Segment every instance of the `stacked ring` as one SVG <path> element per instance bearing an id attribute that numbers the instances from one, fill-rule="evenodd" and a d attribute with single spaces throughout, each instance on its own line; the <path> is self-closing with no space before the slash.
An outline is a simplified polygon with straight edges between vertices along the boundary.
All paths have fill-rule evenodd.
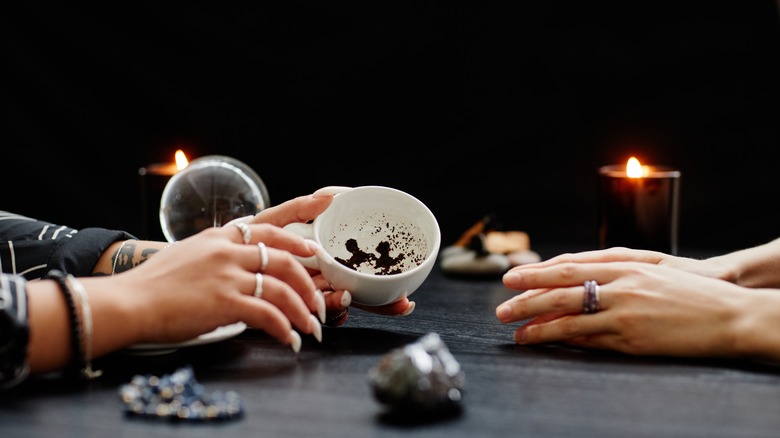
<path id="1" fill-rule="evenodd" d="M 258 299 L 262 297 L 263 289 L 263 275 L 259 272 L 255 274 L 256 280 L 256 284 L 255 289 L 253 294 L 255 298 L 259 298 Z"/>
<path id="2" fill-rule="evenodd" d="M 250 244 L 251 242 L 251 231 L 248 225 L 242 222 L 236 222 L 232 224 L 237 228 L 238 228 L 242 235 L 243 243 L 246 244 Z"/>
<path id="3" fill-rule="evenodd" d="M 596 313 L 599 309 L 599 286 L 596 281 L 589 280 L 584 282 L 583 309 L 583 313 L 587 314 L 591 314 Z"/>
<path id="4" fill-rule="evenodd" d="M 268 257 L 268 253 L 266 245 L 262 242 L 260 242 L 257 244 L 260 250 L 261 261 L 261 265 L 259 271 L 261 272 L 265 271 L 268 265 L 269 258 Z"/>

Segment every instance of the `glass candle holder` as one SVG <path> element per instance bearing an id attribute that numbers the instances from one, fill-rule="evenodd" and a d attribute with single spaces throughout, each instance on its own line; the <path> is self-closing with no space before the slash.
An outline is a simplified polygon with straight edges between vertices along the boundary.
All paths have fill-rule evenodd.
<path id="1" fill-rule="evenodd" d="M 680 171 L 666 166 L 642 166 L 642 176 L 629 177 L 626 165 L 609 165 L 598 168 L 598 236 L 600 249 L 617 246 L 658 251 L 674 255 L 678 253 L 678 225 L 679 213 Z"/>

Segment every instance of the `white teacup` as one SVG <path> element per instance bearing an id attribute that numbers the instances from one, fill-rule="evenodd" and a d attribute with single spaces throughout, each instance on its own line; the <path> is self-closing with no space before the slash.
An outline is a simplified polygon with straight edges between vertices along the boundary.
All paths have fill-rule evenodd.
<path id="1" fill-rule="evenodd" d="M 310 223 L 294 223 L 287 225 L 285 229 L 315 241 L 323 248 L 316 256 L 300 259 L 305 266 L 319 270 L 335 290 L 347 289 L 351 294 L 354 303 L 374 306 L 389 304 L 412 294 L 426 279 L 434 265 L 439 251 L 441 238 L 438 222 L 427 206 L 413 196 L 394 188 L 379 186 L 362 186 L 353 188 L 345 188 L 336 195 L 329 207 Z"/>

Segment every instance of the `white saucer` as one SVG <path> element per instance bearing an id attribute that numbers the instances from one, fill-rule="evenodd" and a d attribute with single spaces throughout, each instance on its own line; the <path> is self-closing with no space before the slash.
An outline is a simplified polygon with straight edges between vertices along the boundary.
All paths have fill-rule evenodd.
<path id="1" fill-rule="evenodd" d="M 151 355 L 166 354 L 181 348 L 213 343 L 228 339 L 232 337 L 236 336 L 246 330 L 247 326 L 244 322 L 238 322 L 236 323 L 219 327 L 211 332 L 199 336 L 190 340 L 174 343 L 143 343 L 131 345 L 125 349 L 125 352 L 138 355 Z"/>

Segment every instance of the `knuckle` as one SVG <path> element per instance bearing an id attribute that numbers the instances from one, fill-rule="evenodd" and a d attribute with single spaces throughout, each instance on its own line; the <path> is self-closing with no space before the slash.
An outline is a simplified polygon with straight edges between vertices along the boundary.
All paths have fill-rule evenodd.
<path id="1" fill-rule="evenodd" d="M 280 266 L 284 271 L 289 271 L 295 269 L 299 266 L 301 266 L 300 262 L 290 253 L 286 251 L 277 251 L 275 255 L 275 260 L 276 264 Z"/>
<path id="2" fill-rule="evenodd" d="M 551 294 L 550 299 L 551 297 L 551 304 L 553 308 L 557 310 L 566 309 L 568 306 L 568 295 L 560 291 L 556 291 L 555 293 Z"/>
<path id="3" fill-rule="evenodd" d="M 575 277 L 578 271 L 578 266 L 574 263 L 566 263 L 561 266 L 560 274 L 563 279 L 569 280 Z"/>
<path id="4" fill-rule="evenodd" d="M 562 318 L 559 328 L 564 338 L 569 338 L 574 337 L 579 335 L 579 327 L 576 321 L 572 318 Z"/>
<path id="5" fill-rule="evenodd" d="M 521 317 L 528 314 L 529 310 L 527 300 L 514 300 L 508 303 L 511 310 L 512 315 L 516 317 Z"/>

